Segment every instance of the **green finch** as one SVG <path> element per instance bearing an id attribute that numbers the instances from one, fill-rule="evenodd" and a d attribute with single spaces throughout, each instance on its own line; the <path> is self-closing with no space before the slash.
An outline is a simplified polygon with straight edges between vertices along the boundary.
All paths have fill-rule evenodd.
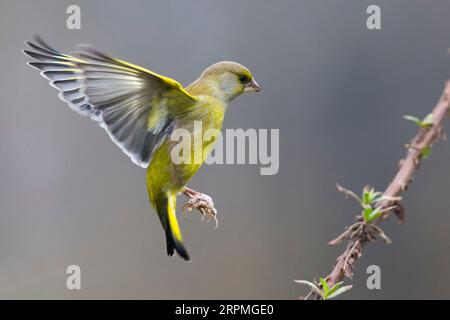
<path id="1" fill-rule="evenodd" d="M 172 160 L 172 151 L 176 143 L 170 137 L 174 130 L 183 129 L 195 140 L 200 133 L 194 129 L 194 122 L 201 122 L 203 130 L 214 129 L 216 133 L 221 129 L 225 112 L 229 103 L 235 98 L 245 92 L 256 92 L 261 90 L 248 69 L 240 64 L 227 61 L 218 62 L 202 72 L 198 79 L 184 89 L 177 81 L 144 68 L 102 53 L 88 46 L 80 47 L 79 51 L 71 55 L 61 53 L 49 46 L 40 37 L 35 36 L 32 41 L 25 41 L 30 48 L 22 51 L 28 56 L 34 59 L 29 65 L 41 71 L 41 75 L 49 80 L 51 85 L 59 91 L 59 98 L 80 114 L 89 117 L 105 129 L 109 136 L 134 163 L 147 169 L 147 185 L 150 202 L 157 212 L 166 236 L 167 252 L 170 257 L 176 252 L 186 260 L 191 260 L 185 247 L 176 215 L 176 198 L 179 193 L 184 193 L 189 199 L 183 209 L 198 209 L 201 213 L 215 219 L 216 210 L 210 197 L 187 187 L 187 183 L 197 171 L 213 147 L 216 136 L 212 135 L 211 140 L 195 144 L 191 150 L 192 155 L 200 153 L 201 160 L 180 162 Z"/>

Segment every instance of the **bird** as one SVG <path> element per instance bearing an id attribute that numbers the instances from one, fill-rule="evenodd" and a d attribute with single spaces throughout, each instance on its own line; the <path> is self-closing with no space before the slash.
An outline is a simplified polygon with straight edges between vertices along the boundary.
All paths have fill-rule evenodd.
<path id="1" fill-rule="evenodd" d="M 137 165 L 147 169 L 146 181 L 150 203 L 156 211 L 166 236 L 167 253 L 170 257 L 176 253 L 186 261 L 190 261 L 190 256 L 186 248 L 176 215 L 176 203 L 178 194 L 185 194 L 189 199 L 183 207 L 183 211 L 197 209 L 201 214 L 217 221 L 216 217 L 217 211 L 211 197 L 188 187 L 189 182 L 213 148 L 216 136 L 195 146 L 190 153 L 200 152 L 201 157 L 199 161 L 180 163 L 173 161 L 171 154 L 175 144 L 170 137 L 177 129 L 183 129 L 194 139 L 199 133 L 194 130 L 194 122 L 200 121 L 203 131 L 209 129 L 221 130 L 225 113 L 230 102 L 243 93 L 252 92 L 260 92 L 261 88 L 248 68 L 236 62 L 228 61 L 218 62 L 206 68 L 195 81 L 185 87 L 175 80 L 142 67 L 101 52 L 89 45 L 79 45 L 76 51 L 68 54 L 62 53 L 48 45 L 39 35 L 34 35 L 31 40 L 24 41 L 27 47 L 21 51 L 32 60 L 27 62 L 31 67 L 39 70 L 41 75 L 48 80 L 50 85 L 59 91 L 58 97 L 79 114 L 95 121 L 105 130 L 113 142 Z"/>

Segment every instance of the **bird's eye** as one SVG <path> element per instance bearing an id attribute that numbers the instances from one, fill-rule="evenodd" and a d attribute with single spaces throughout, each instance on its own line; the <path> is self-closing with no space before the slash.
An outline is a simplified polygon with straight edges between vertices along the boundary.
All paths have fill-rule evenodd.
<path id="1" fill-rule="evenodd" d="M 241 75 L 240 77 L 239 75 L 239 81 L 242 83 L 246 83 L 250 81 L 249 77 L 245 75 Z"/>

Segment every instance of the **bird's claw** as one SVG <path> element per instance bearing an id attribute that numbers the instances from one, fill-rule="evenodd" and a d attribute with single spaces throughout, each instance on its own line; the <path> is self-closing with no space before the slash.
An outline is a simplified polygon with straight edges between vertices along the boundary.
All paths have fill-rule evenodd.
<path id="1" fill-rule="evenodd" d="M 198 210 L 202 216 L 202 220 L 203 222 L 206 216 L 209 219 L 205 222 L 215 221 L 215 230 L 218 226 L 217 211 L 214 206 L 214 203 L 211 197 L 205 194 L 197 193 L 194 195 L 189 194 L 190 199 L 183 205 L 182 210 L 186 216 L 186 210 L 191 211 L 194 209 Z"/>

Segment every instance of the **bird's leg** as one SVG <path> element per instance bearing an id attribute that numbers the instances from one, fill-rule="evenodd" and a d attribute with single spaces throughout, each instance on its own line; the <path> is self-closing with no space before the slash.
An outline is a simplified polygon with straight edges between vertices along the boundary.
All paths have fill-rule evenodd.
<path id="1" fill-rule="evenodd" d="M 217 211 L 214 206 L 214 203 L 211 197 L 207 195 L 186 187 L 183 192 L 189 199 L 184 205 L 182 209 L 184 213 L 186 210 L 191 211 L 192 209 L 196 209 L 200 212 L 202 216 L 202 221 L 205 216 L 208 216 L 209 218 L 207 222 L 214 220 L 215 224 L 216 224 L 215 228 L 219 227 L 218 226 L 218 221 L 216 215 L 217 215 Z"/>

